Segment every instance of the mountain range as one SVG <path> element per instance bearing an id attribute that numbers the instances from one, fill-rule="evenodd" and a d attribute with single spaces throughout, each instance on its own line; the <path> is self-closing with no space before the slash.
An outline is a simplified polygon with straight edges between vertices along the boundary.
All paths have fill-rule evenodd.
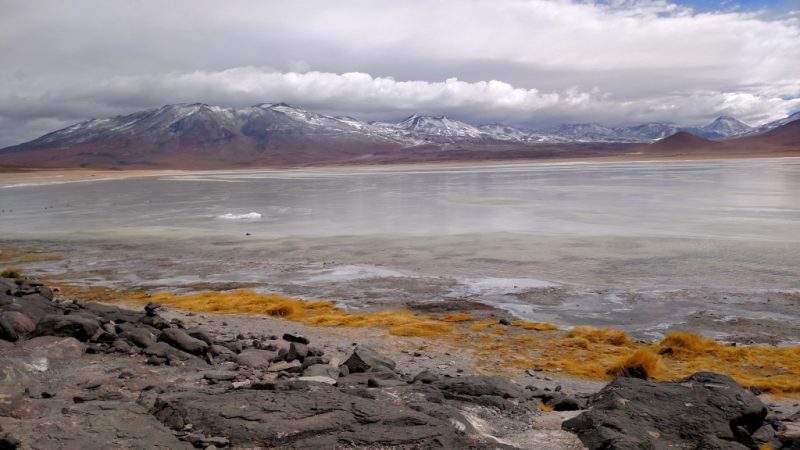
<path id="1" fill-rule="evenodd" d="M 118 117 L 87 120 L 19 145 L 0 149 L 0 164 L 19 166 L 115 168 L 219 168 L 344 163 L 374 163 L 408 161 L 457 160 L 603 156 L 623 154 L 631 150 L 641 153 L 641 147 L 668 137 L 688 134 L 702 140 L 704 148 L 732 148 L 730 142 L 755 138 L 800 119 L 800 113 L 756 128 L 725 115 L 702 127 L 682 127 L 667 123 L 648 123 L 623 127 L 608 127 L 592 123 L 563 125 L 540 129 L 526 129 L 498 123 L 476 126 L 444 116 L 413 115 L 398 123 L 366 122 L 351 117 L 333 116 L 309 111 L 283 103 L 266 103 L 238 109 L 195 103 L 169 105 Z M 713 146 L 718 140 L 723 146 Z"/>

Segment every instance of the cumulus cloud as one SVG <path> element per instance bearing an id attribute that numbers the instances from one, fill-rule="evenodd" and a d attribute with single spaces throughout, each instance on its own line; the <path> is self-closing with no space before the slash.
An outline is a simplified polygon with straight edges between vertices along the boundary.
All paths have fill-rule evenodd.
<path id="1" fill-rule="evenodd" d="M 800 16 L 766 10 L 700 12 L 665 1 L 471 0 L 438 0 L 403 2 L 377 0 L 272 2 L 241 0 L 224 3 L 185 0 L 108 3 L 100 0 L 17 2 L 0 0 L 0 53 L 4 62 L 0 70 L 0 146 L 35 137 L 55 124 L 130 112 L 167 103 L 199 101 L 228 106 L 284 101 L 317 110 L 369 119 L 396 120 L 409 113 L 447 114 L 471 122 L 505 121 L 523 126 L 590 121 L 614 124 L 661 120 L 687 124 L 703 123 L 720 114 L 731 114 L 754 124 L 779 118 L 800 106 Z"/>

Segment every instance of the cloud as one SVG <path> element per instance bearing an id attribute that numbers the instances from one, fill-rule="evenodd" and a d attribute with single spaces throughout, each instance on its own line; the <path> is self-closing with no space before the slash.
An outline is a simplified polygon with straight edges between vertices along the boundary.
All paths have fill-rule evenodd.
<path id="1" fill-rule="evenodd" d="M 0 56 L 0 146 L 34 137 L 49 125 L 130 112 L 167 103 L 201 101 L 219 105 L 238 106 L 281 100 L 313 109 L 371 119 L 394 120 L 413 112 L 450 115 L 472 122 L 499 120 L 526 125 L 591 121 L 613 124 L 660 120 L 691 124 L 706 122 L 722 112 L 755 123 L 775 119 L 800 106 L 800 14 L 769 15 L 770 11 L 699 12 L 666 1 L 468 0 L 436 0 L 404 2 L 374 0 L 271 2 L 240 0 L 221 5 L 208 1 L 175 0 L 167 3 L 152 0 L 112 3 L 99 0 L 20 2 L 0 0 Z"/>

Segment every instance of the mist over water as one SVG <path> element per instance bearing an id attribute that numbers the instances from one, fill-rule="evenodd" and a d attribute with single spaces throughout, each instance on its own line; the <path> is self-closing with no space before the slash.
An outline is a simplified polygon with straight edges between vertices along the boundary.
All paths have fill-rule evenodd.
<path id="1" fill-rule="evenodd" d="M 395 302 L 466 298 L 497 304 L 524 318 L 570 324 L 587 322 L 650 332 L 691 325 L 693 314 L 712 314 L 710 322 L 739 317 L 784 324 L 799 317 L 794 299 L 773 303 L 768 292 L 800 293 L 800 158 L 663 162 L 539 164 L 478 167 L 350 168 L 267 171 L 212 172 L 74 183 L 14 186 L 0 179 L 0 229 L 4 246 L 38 243 L 62 252 L 66 262 L 31 267 L 44 273 L 79 273 L 85 280 L 120 287 L 174 288 L 201 282 L 248 282 L 265 289 L 310 298 L 329 297 L 355 309 Z M 800 337 L 796 326 L 786 325 L 783 338 Z"/>

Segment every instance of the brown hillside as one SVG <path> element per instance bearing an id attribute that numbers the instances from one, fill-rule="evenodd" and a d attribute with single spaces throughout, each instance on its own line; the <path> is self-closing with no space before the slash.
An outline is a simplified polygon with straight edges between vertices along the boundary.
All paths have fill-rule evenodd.
<path id="1" fill-rule="evenodd" d="M 722 143 L 705 139 L 687 132 L 682 131 L 648 145 L 637 147 L 634 151 L 642 153 L 653 154 L 677 154 L 690 153 L 711 152 L 721 147 Z"/>
<path id="2" fill-rule="evenodd" d="M 764 148 L 794 150 L 800 150 L 800 119 L 798 119 L 759 135 L 745 137 L 729 141 L 725 144 L 746 148 Z"/>

